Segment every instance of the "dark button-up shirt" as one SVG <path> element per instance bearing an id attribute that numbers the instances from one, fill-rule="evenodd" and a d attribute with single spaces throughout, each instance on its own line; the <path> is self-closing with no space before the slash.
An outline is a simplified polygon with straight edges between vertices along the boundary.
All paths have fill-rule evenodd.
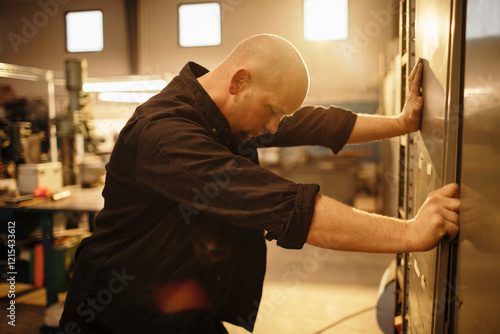
<path id="1" fill-rule="evenodd" d="M 60 328 L 84 329 L 83 333 L 223 333 L 222 321 L 227 321 L 252 331 L 260 299 L 266 264 L 266 248 L 264 235 L 286 248 L 300 249 L 305 242 L 313 214 L 318 185 L 298 184 L 280 177 L 258 165 L 257 147 L 270 146 L 319 145 L 329 147 L 337 153 L 347 141 L 356 118 L 355 114 L 342 108 L 303 107 L 292 116 L 283 119 L 276 135 L 269 134 L 243 143 L 233 141 L 229 124 L 219 109 L 196 79 L 208 71 L 195 63 L 188 63 L 177 77 L 161 92 L 140 106 L 121 131 L 107 166 L 107 174 L 103 195 L 106 203 L 96 219 L 96 229 L 92 236 L 83 240 L 77 252 L 76 265 Z"/>

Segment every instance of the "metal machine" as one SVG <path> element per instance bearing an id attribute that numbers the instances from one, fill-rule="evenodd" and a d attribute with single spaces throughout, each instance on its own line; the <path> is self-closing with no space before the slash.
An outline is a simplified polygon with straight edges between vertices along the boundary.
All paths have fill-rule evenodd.
<path id="1" fill-rule="evenodd" d="M 63 174 L 64 184 L 75 184 L 79 183 L 77 160 L 83 160 L 83 157 L 86 152 L 94 152 L 94 146 L 92 140 L 93 123 L 91 114 L 89 110 L 89 101 L 88 97 L 83 91 L 83 85 L 87 77 L 87 64 L 85 59 L 67 59 L 65 63 L 66 71 L 66 86 L 69 98 L 68 109 L 58 117 L 58 137 L 61 144 L 61 158 L 63 165 Z"/>
<path id="2" fill-rule="evenodd" d="M 454 242 L 442 241 L 438 247 L 428 252 L 398 254 L 397 261 L 395 315 L 400 325 L 395 332 L 412 333 L 500 333 L 500 325 L 496 303 L 500 294 L 497 284 L 500 280 L 500 205 L 498 198 L 500 163 L 500 30 L 493 13 L 499 13 L 500 4 L 493 0 L 460 1 L 456 0 L 401 0 L 400 22 L 401 78 L 401 95 L 404 99 L 406 77 L 418 56 L 424 59 L 423 95 L 424 99 L 424 115 L 420 132 L 402 137 L 400 144 L 400 160 L 398 202 L 398 213 L 401 218 L 413 218 L 430 192 L 450 182 L 458 182 L 461 186 L 460 235 Z"/>

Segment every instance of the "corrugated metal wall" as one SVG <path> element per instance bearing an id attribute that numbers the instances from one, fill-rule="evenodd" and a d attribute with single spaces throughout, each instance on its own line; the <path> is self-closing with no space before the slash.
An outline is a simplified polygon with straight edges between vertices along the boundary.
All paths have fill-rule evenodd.
<path id="1" fill-rule="evenodd" d="M 125 75 L 130 74 L 130 66 L 125 8 L 122 0 L 72 0 L 8 1 L 2 0 L 0 4 L 0 62 L 29 66 L 63 72 L 65 58 L 87 58 L 89 76 Z M 64 14 L 68 11 L 77 10 L 103 10 L 104 38 L 104 50 L 100 52 L 70 53 L 66 51 Z"/>
<path id="2" fill-rule="evenodd" d="M 0 0 L 0 62 L 53 70 L 56 78 L 65 79 L 65 58 L 84 58 L 88 60 L 88 76 L 129 75 L 131 66 L 128 45 L 126 17 L 123 1 L 118 0 Z M 97 10 L 103 10 L 104 40 L 104 50 L 100 52 L 70 53 L 66 51 L 65 32 L 65 13 L 69 11 L 86 10 Z M 14 79 L 0 78 L 0 84 L 7 84 L 12 86 L 18 97 L 47 101 L 47 87 L 44 81 L 36 82 Z M 56 107 L 58 113 L 67 109 L 67 93 L 64 83 L 56 85 L 55 89 L 56 97 Z"/>
<path id="3" fill-rule="evenodd" d="M 138 74 L 177 73 L 187 61 L 194 60 L 210 69 L 215 67 L 240 40 L 254 34 L 263 33 L 279 34 L 294 43 L 301 52 L 309 67 L 312 80 L 308 103 L 374 102 L 378 100 L 379 55 L 384 52 L 388 41 L 397 35 L 398 0 L 349 0 L 349 39 L 345 41 L 308 42 L 303 39 L 303 0 L 221 0 L 222 16 L 222 45 L 215 47 L 181 48 L 178 43 L 178 26 L 177 9 L 180 4 L 197 2 L 192 0 L 137 0 L 138 33 L 137 42 L 137 61 Z M 131 69 L 136 65 L 130 61 L 136 57 L 130 54 L 129 42 L 135 39 L 128 34 L 125 0 L 0 0 L 0 62 L 36 67 L 58 71 L 63 75 L 65 59 L 71 57 L 87 58 L 89 76 L 105 76 L 133 74 Z M 64 13 L 71 10 L 88 10 L 101 9 L 104 15 L 104 48 L 103 52 L 69 53 L 65 51 Z"/>
<path id="4" fill-rule="evenodd" d="M 330 103 L 352 101 L 378 101 L 379 54 L 384 53 L 388 42 L 397 35 L 397 19 L 399 2 L 395 0 L 349 0 L 349 38 L 345 41 L 313 42 L 305 41 L 303 35 L 303 0 L 219 0 L 222 10 L 222 44 L 216 47 L 180 48 L 178 41 L 178 5 L 184 1 L 172 0 L 139 0 L 139 20 L 138 24 L 139 46 L 139 74 L 146 74 L 165 72 L 177 73 L 188 60 L 196 61 L 210 69 L 215 67 L 239 41 L 254 34 L 265 33 L 272 33 L 280 35 L 289 40 L 299 49 L 309 67 L 311 78 L 311 90 L 307 101 L 311 103 Z M 202 2 L 190 0 L 185 2 Z"/>

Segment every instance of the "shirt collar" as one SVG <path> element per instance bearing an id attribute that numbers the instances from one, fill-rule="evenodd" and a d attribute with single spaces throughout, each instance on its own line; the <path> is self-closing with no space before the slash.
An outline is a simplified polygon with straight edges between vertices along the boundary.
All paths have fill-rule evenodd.
<path id="1" fill-rule="evenodd" d="M 211 127 L 210 131 L 218 136 L 225 135 L 229 135 L 230 129 L 227 120 L 210 96 L 196 79 L 209 72 L 205 67 L 193 62 L 188 62 L 180 72 L 180 77 L 185 85 L 191 90 L 195 98 L 194 101 L 198 111 L 202 114 L 210 126 Z"/>

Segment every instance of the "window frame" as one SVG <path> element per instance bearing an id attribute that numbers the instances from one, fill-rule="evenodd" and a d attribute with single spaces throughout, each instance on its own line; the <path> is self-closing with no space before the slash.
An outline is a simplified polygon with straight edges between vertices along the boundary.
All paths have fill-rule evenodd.
<path id="1" fill-rule="evenodd" d="M 222 45 L 222 6 L 220 2 L 214 1 L 208 1 L 204 2 L 195 2 L 197 3 L 190 2 L 182 3 L 178 5 L 177 10 L 177 18 L 178 40 L 178 44 L 181 48 L 185 48 L 208 47 L 214 47 Z M 217 4 L 219 8 L 219 44 L 193 45 L 182 45 L 181 40 L 181 16 L 180 11 L 182 6 L 201 5 L 205 5 L 208 4 Z"/>
<path id="2" fill-rule="evenodd" d="M 345 41 L 349 39 L 349 0 L 342 0 L 340 1 L 345 1 L 346 17 L 345 33 L 345 38 L 343 37 L 339 38 L 317 39 L 308 39 L 306 35 L 306 2 L 310 1 L 312 2 L 317 0 L 303 0 L 303 7 L 302 5 L 303 13 L 303 37 L 305 41 L 310 42 L 328 42 Z M 337 0 L 332 0 L 335 1 L 339 1 Z"/>
<path id="3" fill-rule="evenodd" d="M 65 11 L 64 14 L 64 22 L 65 44 L 65 51 L 72 54 L 77 53 L 99 52 L 103 52 L 105 48 L 105 44 L 104 35 L 105 35 L 104 28 L 104 24 L 105 22 L 104 13 L 102 9 L 87 9 L 83 10 L 73 10 Z M 68 41 L 69 43 L 67 15 L 73 13 L 81 13 L 83 12 L 100 12 L 102 16 L 102 47 L 100 50 L 70 51 L 69 48 Z"/>

